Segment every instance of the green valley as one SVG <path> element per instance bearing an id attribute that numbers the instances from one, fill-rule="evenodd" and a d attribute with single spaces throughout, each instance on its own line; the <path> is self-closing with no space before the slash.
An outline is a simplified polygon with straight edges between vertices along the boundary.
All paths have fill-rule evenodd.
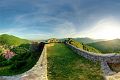
<path id="1" fill-rule="evenodd" d="M 120 53 L 120 39 L 113 39 L 115 40 L 102 41 L 88 44 L 87 45 L 91 46 L 99 50 L 100 51 L 102 52 L 100 53 Z"/>

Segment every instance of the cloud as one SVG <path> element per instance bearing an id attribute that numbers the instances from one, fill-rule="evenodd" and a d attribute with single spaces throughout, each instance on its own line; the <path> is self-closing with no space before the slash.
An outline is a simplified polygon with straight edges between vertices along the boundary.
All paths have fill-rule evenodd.
<path id="1" fill-rule="evenodd" d="M 21 32 L 25 30 L 27 30 L 27 28 L 22 28 L 20 27 L 18 28 L 14 27 L 16 28 L 11 28 L 7 29 L 9 28 L 5 29 L 1 29 L 0 32 L 0 34 L 15 34 Z"/>
<path id="2" fill-rule="evenodd" d="M 78 33 L 76 36 L 87 37 L 95 38 L 100 39 L 110 39 L 119 38 L 120 36 L 119 37 L 120 31 L 120 27 L 119 27 L 120 25 L 119 21 L 113 17 L 107 17 L 105 18 L 100 20 L 93 25 L 91 29 L 88 29 Z"/>
<path id="3" fill-rule="evenodd" d="M 21 36 L 25 38 L 26 37 L 31 39 L 32 37 L 35 38 L 39 38 L 36 36 L 40 36 L 44 38 L 43 36 L 47 37 L 45 38 L 52 37 L 60 37 L 58 38 L 67 37 L 78 37 L 82 35 L 87 36 L 88 36 L 89 33 L 88 32 L 95 26 L 95 22 L 96 23 L 107 16 L 116 16 L 116 18 L 119 18 L 120 17 L 119 13 L 120 13 L 119 9 L 120 5 L 119 6 L 120 1 L 116 1 L 110 0 L 108 4 L 108 0 L 101 1 L 97 0 L 56 0 L 1 0 L 0 3 L 0 29 L 1 27 L 0 33 L 8 33 L 17 35 Z M 2 31 L 2 29 L 4 25 L 4 29 Z"/>
<path id="4" fill-rule="evenodd" d="M 47 39 L 52 37 L 52 34 L 48 32 L 44 32 L 43 30 L 43 32 L 36 29 L 31 30 L 33 28 L 29 28 L 29 29 L 25 27 L 20 27 L 16 28 L 17 27 L 13 28 L 5 29 L 0 30 L 0 34 L 9 34 L 14 35 L 25 39 L 36 40 L 34 39 L 38 40 L 43 39 Z M 30 30 L 31 32 L 28 31 Z"/>
<path id="5" fill-rule="evenodd" d="M 67 22 L 65 22 L 65 23 L 57 25 L 55 29 L 54 28 L 54 33 L 56 34 L 53 34 L 57 37 L 59 38 L 68 37 L 74 37 L 74 36 L 76 33 L 76 29 L 73 23 Z M 57 35 L 58 35 L 59 36 L 57 36 Z"/>
<path id="6" fill-rule="evenodd" d="M 52 37 L 52 34 L 48 33 L 38 32 L 40 33 L 33 33 L 22 35 L 19 36 L 26 39 L 35 40 L 40 40 L 47 39 Z"/>

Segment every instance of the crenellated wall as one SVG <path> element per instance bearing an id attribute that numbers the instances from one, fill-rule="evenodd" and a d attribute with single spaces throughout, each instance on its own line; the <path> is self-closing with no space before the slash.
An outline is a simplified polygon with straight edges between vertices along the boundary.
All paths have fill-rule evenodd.
<path id="1" fill-rule="evenodd" d="M 70 44 L 66 43 L 65 44 L 75 52 L 80 55 L 90 60 L 95 61 L 105 62 L 110 63 L 120 63 L 120 54 L 114 54 L 116 53 L 109 54 L 111 53 L 107 54 L 102 54 L 94 53 L 83 50 L 81 50 L 81 49 L 74 46 Z"/>

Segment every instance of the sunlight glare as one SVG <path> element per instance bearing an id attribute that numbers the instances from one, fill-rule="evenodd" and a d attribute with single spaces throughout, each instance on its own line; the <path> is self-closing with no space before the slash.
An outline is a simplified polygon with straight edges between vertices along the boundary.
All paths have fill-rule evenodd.
<path id="1" fill-rule="evenodd" d="M 118 21 L 111 19 L 113 20 L 109 19 L 104 19 L 106 20 L 102 20 L 97 23 L 93 28 L 85 32 L 84 34 L 87 34 L 87 36 L 92 38 L 99 39 L 105 39 L 109 40 L 117 38 L 120 38 L 120 23 L 119 25 Z"/>

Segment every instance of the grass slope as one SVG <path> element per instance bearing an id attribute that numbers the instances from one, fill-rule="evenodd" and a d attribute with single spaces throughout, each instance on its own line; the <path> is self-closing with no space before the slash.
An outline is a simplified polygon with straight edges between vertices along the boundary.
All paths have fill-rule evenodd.
<path id="1" fill-rule="evenodd" d="M 0 35 L 0 44 L 3 45 L 7 45 L 11 46 L 12 45 L 17 45 L 15 46 L 22 44 L 28 43 L 31 42 L 25 39 L 23 39 L 13 36 L 14 35 L 2 34 L 4 35 Z"/>
<path id="2" fill-rule="evenodd" d="M 78 47 L 76 48 L 80 48 L 80 49 L 88 51 L 88 52 L 101 53 L 100 51 L 93 47 L 87 45 L 79 42 L 73 39 L 69 39 L 67 42 L 72 45 Z"/>
<path id="3" fill-rule="evenodd" d="M 79 56 L 70 50 L 68 47 L 61 43 L 61 44 L 56 43 L 54 46 L 50 47 L 47 48 L 48 56 L 48 79 L 51 80 L 103 80 L 102 74 L 100 70 L 100 67 L 98 63 L 94 63 L 80 56 Z"/>
<path id="4" fill-rule="evenodd" d="M 88 45 L 93 47 L 99 50 L 103 53 L 120 53 L 120 39 L 113 39 L 115 40 L 104 41 L 93 43 L 88 44 Z"/>

